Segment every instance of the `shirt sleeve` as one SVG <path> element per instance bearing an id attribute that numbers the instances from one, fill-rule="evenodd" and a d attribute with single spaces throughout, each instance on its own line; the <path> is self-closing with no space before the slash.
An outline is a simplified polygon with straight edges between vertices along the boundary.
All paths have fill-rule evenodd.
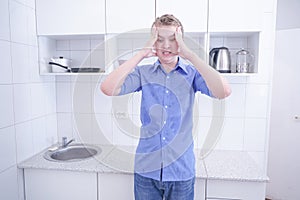
<path id="1" fill-rule="evenodd" d="M 198 91 L 199 91 L 203 94 L 207 95 L 211 97 L 214 97 L 212 93 L 207 86 L 206 82 L 205 81 L 198 71 L 196 70 L 195 76 L 194 79 L 193 85 L 195 92 Z"/>
<path id="2" fill-rule="evenodd" d="M 136 67 L 133 72 L 130 73 L 126 78 L 122 86 L 121 85 L 121 90 L 119 95 L 123 95 L 128 94 L 134 92 L 136 92 L 141 90 L 141 84 L 140 71 L 140 67 Z"/>

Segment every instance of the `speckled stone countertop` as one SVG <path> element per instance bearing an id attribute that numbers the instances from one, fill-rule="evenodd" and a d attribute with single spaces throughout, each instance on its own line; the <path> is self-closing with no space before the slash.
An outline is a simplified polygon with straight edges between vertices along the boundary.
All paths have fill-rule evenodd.
<path id="1" fill-rule="evenodd" d="M 18 168 L 33 169 L 60 170 L 101 173 L 110 173 L 131 174 L 133 173 L 134 149 L 130 147 L 100 146 L 102 151 L 100 154 L 90 158 L 79 161 L 71 162 L 55 162 L 46 160 L 43 156 L 47 149 L 22 162 L 18 164 Z M 203 158 L 199 156 L 199 151 L 195 150 L 196 162 L 196 178 L 220 180 L 250 181 L 265 182 L 269 179 L 268 178 L 256 164 L 247 152 L 233 151 L 213 151 L 207 156 Z"/>

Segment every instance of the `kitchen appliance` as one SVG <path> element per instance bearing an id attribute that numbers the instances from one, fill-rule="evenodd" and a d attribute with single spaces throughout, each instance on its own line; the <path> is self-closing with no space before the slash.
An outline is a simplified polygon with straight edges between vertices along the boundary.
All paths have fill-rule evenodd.
<path id="1" fill-rule="evenodd" d="M 101 71 L 102 70 L 98 67 L 71 67 L 71 60 L 63 57 L 59 57 L 55 58 L 56 57 L 50 59 L 52 60 L 48 63 L 50 64 L 52 68 L 52 72 L 57 73 L 65 72 L 82 73 L 90 73 L 88 72 L 96 73 Z"/>
<path id="2" fill-rule="evenodd" d="M 52 72 L 58 73 L 61 72 L 70 72 L 71 70 L 70 71 L 71 60 L 63 57 L 62 56 L 60 57 L 54 57 L 49 60 L 52 60 L 48 63 L 50 64 L 52 68 Z"/>
<path id="3" fill-rule="evenodd" d="M 240 49 L 236 54 L 236 72 L 241 73 L 246 73 L 250 72 L 250 68 L 253 66 L 254 56 L 248 51 L 244 49 Z"/>
<path id="4" fill-rule="evenodd" d="M 231 61 L 229 49 L 226 47 L 219 47 L 217 48 L 213 48 L 210 52 L 209 54 L 210 58 L 209 62 L 211 66 L 217 70 L 218 71 L 222 73 L 230 73 L 231 71 Z"/>

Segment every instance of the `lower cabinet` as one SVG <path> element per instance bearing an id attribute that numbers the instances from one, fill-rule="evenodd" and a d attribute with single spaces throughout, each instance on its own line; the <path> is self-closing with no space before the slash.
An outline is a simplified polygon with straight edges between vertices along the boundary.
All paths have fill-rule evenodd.
<path id="1" fill-rule="evenodd" d="M 26 200 L 64 200 L 68 199 L 77 200 L 118 200 L 122 199 L 127 200 L 134 200 L 134 176 L 127 174 L 101 173 L 76 172 L 74 171 L 47 170 L 37 169 L 24 169 L 25 192 Z M 265 200 L 265 182 L 236 181 L 204 179 L 196 178 L 194 192 L 195 190 L 195 200 Z"/>
<path id="2" fill-rule="evenodd" d="M 25 190 L 26 200 L 64 200 L 68 199 L 73 200 L 97 200 L 97 173 L 72 172 L 68 171 L 51 170 L 29 169 L 24 169 L 25 183 Z"/>
<path id="3" fill-rule="evenodd" d="M 134 200 L 134 187 L 133 189 L 134 181 L 134 176 L 132 175 L 120 174 L 115 174 L 109 173 L 111 174 L 105 173 L 99 173 L 98 176 L 98 192 L 99 200 L 122 200 L 120 199 L 129 200 Z"/>
<path id="4" fill-rule="evenodd" d="M 196 178 L 195 182 L 194 191 L 194 200 L 205 200 L 205 184 L 206 180 L 204 179 Z"/>
<path id="5" fill-rule="evenodd" d="M 220 200 L 218 199 L 227 200 L 265 200 L 265 184 L 264 182 L 234 181 L 212 180 L 207 180 L 207 200 Z"/>

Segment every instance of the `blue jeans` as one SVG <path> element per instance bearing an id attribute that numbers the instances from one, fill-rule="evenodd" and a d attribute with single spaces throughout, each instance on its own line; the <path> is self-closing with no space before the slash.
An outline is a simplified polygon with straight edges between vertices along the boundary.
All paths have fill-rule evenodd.
<path id="1" fill-rule="evenodd" d="M 194 188 L 195 178 L 190 179 L 192 180 L 182 181 L 169 181 L 163 182 L 155 180 L 150 178 L 144 177 L 136 173 L 134 175 L 134 190 L 135 200 L 193 200 L 194 198 Z"/>

